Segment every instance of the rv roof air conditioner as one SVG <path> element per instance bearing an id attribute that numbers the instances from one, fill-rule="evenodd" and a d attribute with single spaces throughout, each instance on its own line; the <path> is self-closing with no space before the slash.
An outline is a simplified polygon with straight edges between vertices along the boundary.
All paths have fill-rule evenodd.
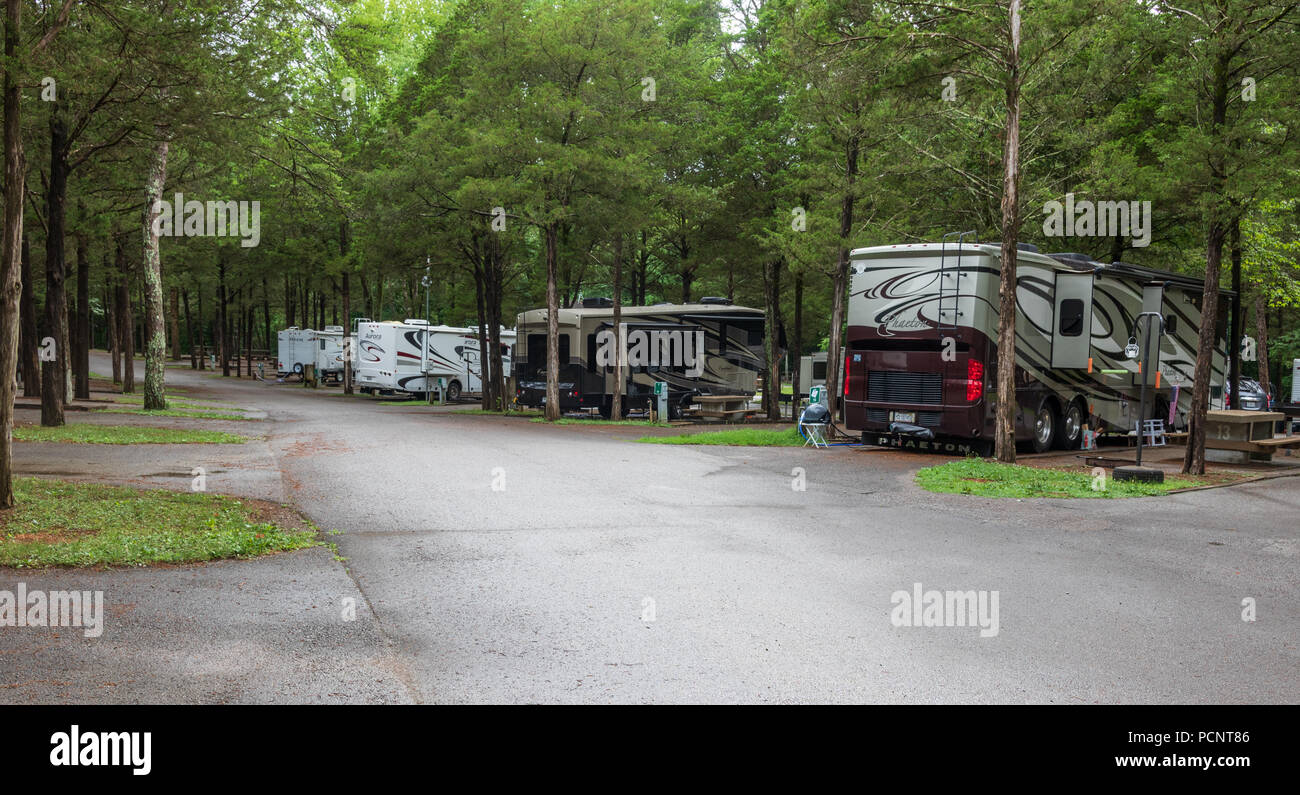
<path id="1" fill-rule="evenodd" d="M 329 333 L 333 332 L 337 332 L 341 333 L 343 330 L 343 326 L 333 325 L 328 325 L 324 327 L 324 332 Z"/>
<path id="2" fill-rule="evenodd" d="M 708 305 L 732 305 L 733 301 L 727 297 L 713 296 L 707 296 L 700 299 L 700 303 Z"/>
<path id="3" fill-rule="evenodd" d="M 426 326 L 430 323 L 424 319 L 418 319 L 408 318 L 403 321 L 404 324 L 409 325 L 422 325 Z"/>
<path id="4" fill-rule="evenodd" d="M 613 300 L 608 297 L 590 297 L 581 299 L 581 306 L 584 308 L 613 308 Z"/>

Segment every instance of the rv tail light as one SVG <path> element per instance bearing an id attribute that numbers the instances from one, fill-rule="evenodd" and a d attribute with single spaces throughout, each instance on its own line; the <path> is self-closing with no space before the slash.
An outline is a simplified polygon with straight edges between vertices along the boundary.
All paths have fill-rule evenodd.
<path id="1" fill-rule="evenodd" d="M 978 400 L 982 397 L 984 389 L 984 366 L 981 361 L 973 359 L 968 359 L 967 365 L 966 398 L 968 402 L 974 402 Z"/>
<path id="2" fill-rule="evenodd" d="M 843 373 L 842 377 L 843 381 L 843 396 L 847 399 L 849 395 L 849 387 L 850 367 L 851 355 L 846 354 Z"/>

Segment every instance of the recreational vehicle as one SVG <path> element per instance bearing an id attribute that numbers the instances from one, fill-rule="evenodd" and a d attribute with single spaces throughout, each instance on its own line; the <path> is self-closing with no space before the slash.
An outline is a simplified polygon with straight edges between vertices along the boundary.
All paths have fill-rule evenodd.
<path id="1" fill-rule="evenodd" d="M 338 381 L 342 381 L 344 368 L 343 326 L 326 326 L 324 330 L 316 332 L 315 363 L 318 378 L 333 378 Z"/>
<path id="2" fill-rule="evenodd" d="M 764 368 L 764 311 L 733 305 L 725 298 L 706 298 L 696 303 L 621 308 L 624 348 L 623 410 L 649 407 L 655 382 L 667 382 L 670 413 L 676 417 L 698 395 L 754 395 L 758 373 Z M 610 299 L 586 299 L 579 306 L 558 311 L 559 395 L 561 411 L 595 408 L 606 418 L 612 413 L 612 395 L 615 387 L 616 335 L 613 328 L 613 308 Z M 537 309 L 518 314 L 517 403 L 534 408 L 546 404 L 547 309 Z"/>
<path id="3" fill-rule="evenodd" d="M 1147 419 L 1163 420 L 1167 429 L 1187 426 L 1201 318 L 1201 280 L 1123 263 L 1102 264 L 1080 254 L 1040 254 L 1026 246 L 1017 257 L 1015 385 L 1018 408 L 1015 425 L 1016 440 L 1032 443 L 1034 449 L 1079 448 L 1084 425 L 1100 432 L 1128 433 L 1138 427 L 1141 381 L 1147 380 Z M 988 452 L 994 438 L 1000 263 L 998 244 L 931 243 L 863 248 L 851 252 L 852 271 L 846 340 L 845 424 L 867 443 L 954 452 Z M 1157 366 L 1144 373 L 1126 353 L 1138 314 L 1159 311 L 1165 322 Z M 1225 316 L 1232 293 L 1224 291 L 1210 376 L 1211 408 L 1222 407 L 1226 352 Z M 1134 340 L 1145 350 L 1145 331 Z"/>
<path id="4" fill-rule="evenodd" d="M 277 333 L 277 373 L 282 376 L 292 373 L 302 373 L 305 366 L 317 362 L 316 339 L 317 331 L 291 327 Z"/>
<path id="5" fill-rule="evenodd" d="M 825 350 L 800 357 L 799 365 L 800 369 L 800 397 L 807 397 L 813 386 L 825 386 L 828 372 L 828 354 Z M 840 385 L 842 386 L 843 373 L 841 369 L 840 375 Z M 843 357 L 843 347 L 839 356 Z"/>
<path id="6" fill-rule="evenodd" d="M 456 401 L 462 394 L 481 393 L 483 368 L 476 329 L 445 326 L 430 326 L 426 320 L 407 319 L 403 321 L 362 321 L 357 324 L 357 338 L 354 355 L 355 382 L 363 392 L 403 392 L 423 397 L 429 391 L 438 392 L 438 378 L 443 378 L 446 386 L 446 399 Z M 514 331 L 502 330 L 500 334 L 504 376 L 509 377 L 511 366 L 510 352 L 514 337 Z"/>

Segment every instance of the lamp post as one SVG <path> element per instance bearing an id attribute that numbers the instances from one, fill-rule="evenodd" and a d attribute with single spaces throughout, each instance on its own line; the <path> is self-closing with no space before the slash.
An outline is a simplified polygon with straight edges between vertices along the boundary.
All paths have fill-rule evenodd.
<path id="1" fill-rule="evenodd" d="M 1140 313 L 1135 319 L 1133 337 L 1137 337 L 1145 317 L 1147 334 L 1143 344 L 1139 365 L 1141 378 L 1139 407 L 1136 424 L 1137 444 L 1135 466 L 1115 467 L 1114 475 L 1117 480 L 1127 480 L 1153 482 L 1163 482 L 1165 474 L 1161 470 L 1142 466 L 1143 440 L 1143 426 L 1146 416 L 1147 379 L 1154 378 L 1154 371 L 1158 364 L 1158 351 L 1159 339 L 1165 334 L 1165 323 L 1162 313 L 1150 311 Z M 1151 328 L 1152 318 L 1159 321 L 1158 332 L 1153 334 Z M 1156 355 L 1152 356 L 1154 343 Z"/>

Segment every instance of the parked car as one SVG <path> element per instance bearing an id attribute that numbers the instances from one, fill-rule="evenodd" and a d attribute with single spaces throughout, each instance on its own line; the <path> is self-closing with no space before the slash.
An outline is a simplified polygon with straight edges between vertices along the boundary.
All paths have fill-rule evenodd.
<path id="1" fill-rule="evenodd" d="M 1272 408 L 1274 401 L 1272 396 L 1266 393 L 1263 387 L 1258 381 L 1248 378 L 1239 378 L 1237 395 L 1229 394 L 1228 408 L 1252 411 L 1268 411 Z"/>

